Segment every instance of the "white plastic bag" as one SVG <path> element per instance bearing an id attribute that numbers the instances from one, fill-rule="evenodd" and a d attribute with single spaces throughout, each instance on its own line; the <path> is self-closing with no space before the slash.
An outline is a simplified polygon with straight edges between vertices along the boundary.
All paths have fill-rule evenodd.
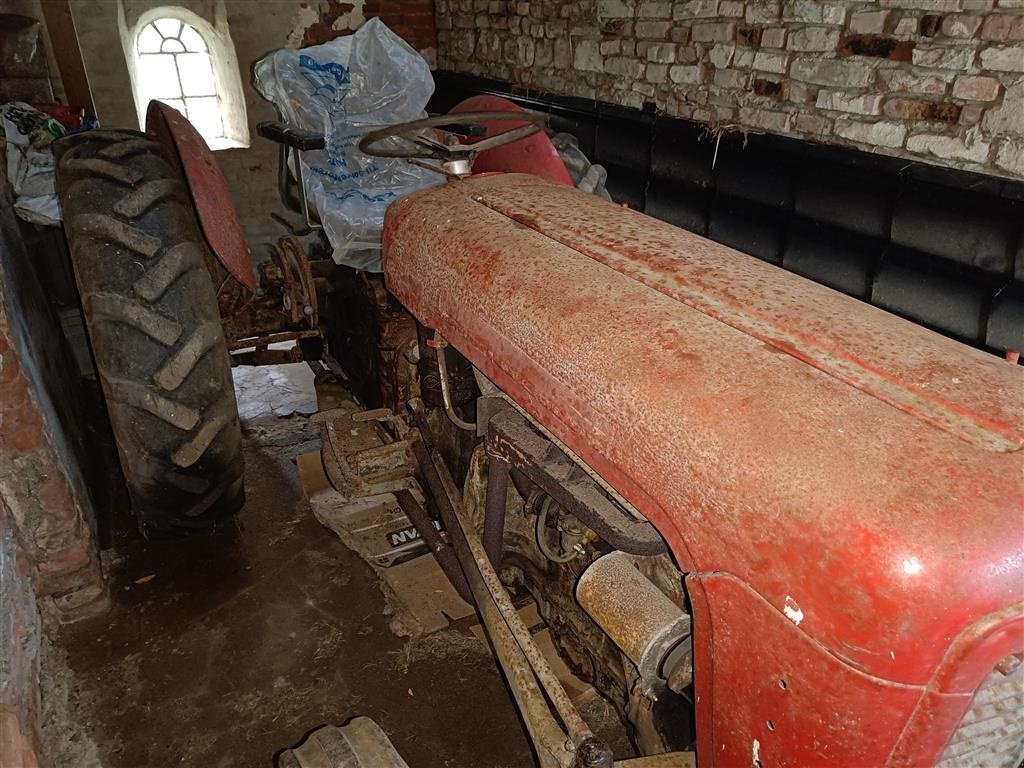
<path id="1" fill-rule="evenodd" d="M 29 222 L 45 225 L 59 225 L 62 219 L 55 189 L 55 162 L 51 146 L 53 140 L 65 134 L 63 127 L 50 117 L 21 102 L 12 102 L 0 106 L 0 136 L 6 140 L 7 176 L 16 195 L 15 210 L 18 216 Z"/>
<path id="2" fill-rule="evenodd" d="M 326 150 L 301 152 L 307 198 L 318 213 L 338 263 L 371 271 L 381 271 L 380 245 L 384 214 L 389 203 L 408 193 L 443 182 L 443 177 L 400 159 L 371 158 L 358 151 L 357 144 L 365 132 L 382 126 L 421 118 L 434 86 L 428 65 L 419 54 L 378 19 L 370 19 L 352 36 L 341 37 L 325 44 L 296 50 L 283 48 L 268 55 L 254 66 L 254 85 L 261 94 L 275 104 L 286 121 L 297 128 L 325 133 Z"/>

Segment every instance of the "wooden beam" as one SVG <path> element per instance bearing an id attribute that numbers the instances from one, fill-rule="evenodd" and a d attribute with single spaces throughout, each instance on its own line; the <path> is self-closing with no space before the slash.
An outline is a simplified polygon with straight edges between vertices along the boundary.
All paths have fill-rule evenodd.
<path id="1" fill-rule="evenodd" d="M 51 48 L 57 63 L 68 105 L 74 107 L 83 107 L 88 115 L 95 115 L 95 109 L 73 18 L 68 0 L 40 0 L 49 36 Z M 121 55 L 118 50 L 115 55 Z"/>

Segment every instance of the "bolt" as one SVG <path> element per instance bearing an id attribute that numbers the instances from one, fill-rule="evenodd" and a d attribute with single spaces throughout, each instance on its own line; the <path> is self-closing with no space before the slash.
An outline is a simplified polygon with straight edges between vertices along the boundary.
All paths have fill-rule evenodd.
<path id="1" fill-rule="evenodd" d="M 1002 675 L 1007 676 L 1014 672 L 1022 663 L 1022 654 L 1011 654 L 997 663 L 995 667 Z"/>
<path id="2" fill-rule="evenodd" d="M 592 737 L 584 741 L 577 750 L 575 764 L 579 768 L 610 768 L 613 764 L 613 754 L 609 746 Z"/>

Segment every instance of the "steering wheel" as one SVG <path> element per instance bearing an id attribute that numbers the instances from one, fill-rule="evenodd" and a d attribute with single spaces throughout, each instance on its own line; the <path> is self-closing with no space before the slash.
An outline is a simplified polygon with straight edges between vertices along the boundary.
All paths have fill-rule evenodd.
<path id="1" fill-rule="evenodd" d="M 478 153 L 532 136 L 542 129 L 544 116 L 523 112 L 496 111 L 492 112 L 470 112 L 441 115 L 385 127 L 366 134 L 359 143 L 359 151 L 371 156 L 386 158 L 405 158 L 412 161 L 430 159 L 440 161 L 446 170 L 458 175 L 469 173 L 473 160 Z M 426 129 L 443 130 L 449 134 L 463 137 L 482 136 L 486 134 L 486 123 L 498 121 L 526 123 L 507 131 L 466 144 L 458 142 L 447 144 L 419 134 Z M 404 146 L 381 146 L 387 139 L 398 139 L 406 142 Z"/>

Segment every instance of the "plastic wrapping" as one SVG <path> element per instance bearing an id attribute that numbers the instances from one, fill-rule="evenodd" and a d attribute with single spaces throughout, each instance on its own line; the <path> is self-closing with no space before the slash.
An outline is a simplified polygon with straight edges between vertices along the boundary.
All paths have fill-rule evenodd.
<path id="1" fill-rule="evenodd" d="M 381 271 L 380 244 L 384 214 L 390 202 L 408 193 L 443 182 L 442 176 L 401 160 L 369 157 L 358 151 L 357 143 L 366 132 L 381 126 L 423 118 L 424 108 L 435 87 L 427 63 L 419 54 L 378 19 L 370 19 L 352 36 L 341 37 L 325 44 L 296 50 L 283 48 L 268 55 L 254 66 L 254 85 L 261 94 L 276 105 L 283 118 L 294 127 L 325 133 L 326 149 L 300 153 L 307 198 L 320 217 L 337 263 L 371 271 Z"/>
<path id="2" fill-rule="evenodd" d="M 59 225 L 62 219 L 55 189 L 55 162 L 51 146 L 54 139 L 65 135 L 65 129 L 49 116 L 24 103 L 13 102 L 0 106 L 0 135 L 6 142 L 7 175 L 16 195 L 15 210 L 20 218 L 33 223 L 45 225 Z"/>

